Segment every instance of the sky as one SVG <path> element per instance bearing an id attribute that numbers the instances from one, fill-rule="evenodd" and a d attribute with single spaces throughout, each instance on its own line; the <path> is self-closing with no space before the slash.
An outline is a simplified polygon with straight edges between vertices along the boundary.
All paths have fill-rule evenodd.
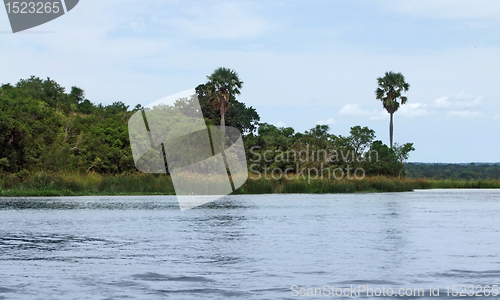
<path id="1" fill-rule="evenodd" d="M 389 115 L 375 97 L 378 78 L 388 71 L 401 72 L 410 86 L 408 101 L 394 114 L 394 140 L 399 143 L 413 142 L 416 150 L 410 157 L 409 162 L 500 162 L 500 83 L 500 2 L 485 0 L 466 1 L 462 0 L 393 0 L 211 1 L 125 0 L 82 0 L 72 11 L 50 22 L 20 33 L 12 34 L 6 11 L 0 8 L 0 83 L 15 83 L 32 75 L 44 78 L 49 77 L 70 90 L 71 86 L 77 86 L 85 90 L 86 97 L 94 103 L 110 104 L 120 100 L 132 108 L 137 104 L 145 105 L 172 94 L 196 87 L 219 66 L 234 69 L 244 83 L 238 100 L 256 109 L 263 122 L 293 128 L 300 133 L 321 124 L 329 125 L 331 134 L 347 136 L 352 125 L 366 126 L 375 130 L 377 138 L 389 144 Z"/>

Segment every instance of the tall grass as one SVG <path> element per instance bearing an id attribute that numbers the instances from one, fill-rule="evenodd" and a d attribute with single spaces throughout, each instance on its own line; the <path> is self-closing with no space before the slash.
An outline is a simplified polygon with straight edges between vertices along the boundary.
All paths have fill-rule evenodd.
<path id="1" fill-rule="evenodd" d="M 0 196 L 58 196 L 81 195 L 136 195 L 151 194 L 174 195 L 175 191 L 170 176 L 162 174 L 150 174 L 140 173 L 113 175 L 104 175 L 96 173 L 81 174 L 75 173 L 49 173 L 42 172 L 31 175 L 8 174 L 0 176 Z M 318 179 L 312 180 L 300 178 L 274 180 L 262 178 L 257 179 L 250 176 L 248 180 L 232 194 L 261 194 L 284 193 L 349 193 L 372 192 L 398 192 L 411 191 L 417 189 L 448 188 L 500 188 L 500 181 L 496 180 L 458 181 L 448 180 L 402 179 L 387 177 L 368 177 L 361 180 L 338 180 Z M 212 181 L 208 177 L 207 180 L 199 179 L 208 184 Z"/>
<path id="2" fill-rule="evenodd" d="M 418 179 L 402 179 L 383 177 L 368 177 L 361 180 L 350 180 L 346 179 L 342 180 L 333 180 L 323 179 L 309 180 L 301 178 L 286 180 L 273 180 L 261 178 L 259 179 L 251 178 L 236 192 L 246 194 L 292 193 L 316 193 L 320 194 L 327 193 L 346 193 L 369 192 L 398 192 L 411 191 L 415 189 L 424 189 L 433 187 L 429 181 Z"/>
<path id="3" fill-rule="evenodd" d="M 442 188 L 447 189 L 445 188 L 463 189 L 461 188 L 469 189 L 473 189 L 496 188 L 500 188 L 500 180 L 430 180 L 431 186 L 433 188 Z"/>
<path id="4" fill-rule="evenodd" d="M 28 177 L 22 178 L 13 174 L 10 174 L 0 177 L 0 185 L 1 195 L 8 196 L 57 196 L 70 195 L 133 194 L 175 194 L 172 182 L 169 176 L 163 175 L 139 173 L 114 175 L 103 175 L 96 173 L 89 173 L 84 175 L 76 173 L 49 173 L 41 172 Z"/>

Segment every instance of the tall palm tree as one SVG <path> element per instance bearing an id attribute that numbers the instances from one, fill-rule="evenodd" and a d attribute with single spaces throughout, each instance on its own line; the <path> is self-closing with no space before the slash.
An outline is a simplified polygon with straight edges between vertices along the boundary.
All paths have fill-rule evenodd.
<path id="1" fill-rule="evenodd" d="M 376 99 L 382 101 L 383 106 L 387 111 L 390 115 L 390 125 L 389 129 L 390 133 L 390 144 L 391 150 L 393 147 L 393 115 L 398 109 L 402 105 L 406 103 L 407 97 L 402 95 L 402 92 L 407 92 L 410 86 L 405 80 L 404 76 L 400 73 L 396 73 L 392 72 L 386 72 L 384 77 L 377 78 L 378 83 L 378 87 L 376 91 Z"/>
<path id="2" fill-rule="evenodd" d="M 212 101 L 213 105 L 219 109 L 221 116 L 221 131 L 225 134 L 225 119 L 224 115 L 227 111 L 230 99 L 236 95 L 239 95 L 243 82 L 239 78 L 237 73 L 233 70 L 226 68 L 222 67 L 215 70 L 211 75 L 207 77 L 209 80 L 205 86 L 210 100 Z"/>

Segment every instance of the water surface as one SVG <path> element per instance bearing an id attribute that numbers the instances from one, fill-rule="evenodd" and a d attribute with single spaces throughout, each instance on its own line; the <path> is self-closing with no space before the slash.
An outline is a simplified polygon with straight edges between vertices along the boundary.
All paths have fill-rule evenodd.
<path id="1" fill-rule="evenodd" d="M 269 299 L 326 298 L 322 297 L 295 297 L 292 288 L 321 288 L 326 285 L 337 288 L 363 285 L 372 288 L 424 288 L 428 299 L 429 289 L 439 286 L 440 298 L 446 298 L 446 285 L 500 285 L 500 190 L 427 190 L 406 193 L 314 195 L 249 195 L 229 196 L 196 209 L 180 212 L 175 197 L 162 196 L 27 198 L 0 198 L 0 299 Z M 360 297 L 352 296 L 336 298 L 352 299 Z"/>

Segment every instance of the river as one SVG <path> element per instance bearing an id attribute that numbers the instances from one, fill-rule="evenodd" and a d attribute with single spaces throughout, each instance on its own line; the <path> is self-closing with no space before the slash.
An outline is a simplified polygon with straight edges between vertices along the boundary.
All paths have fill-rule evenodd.
<path id="1" fill-rule="evenodd" d="M 0 198 L 0 299 L 260 299 L 311 299 L 338 298 L 379 298 L 390 292 L 396 296 L 400 293 L 415 294 L 421 289 L 424 294 L 420 299 L 437 298 L 454 299 L 452 292 L 480 297 L 500 291 L 500 272 L 500 190 L 424 190 L 404 193 L 313 195 L 308 194 L 227 196 L 220 200 L 191 210 L 180 212 L 175 196 L 125 196 L 14 198 Z"/>

